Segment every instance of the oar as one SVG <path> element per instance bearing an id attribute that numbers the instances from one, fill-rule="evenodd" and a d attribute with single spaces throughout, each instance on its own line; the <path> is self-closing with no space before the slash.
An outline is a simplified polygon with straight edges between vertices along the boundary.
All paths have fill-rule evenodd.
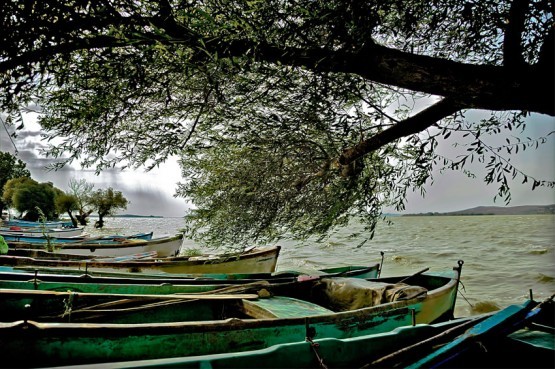
<path id="1" fill-rule="evenodd" d="M 410 279 L 427 271 L 431 268 L 428 267 L 415 273 L 409 276 L 408 276 L 401 280 L 395 283 L 403 283 Z"/>

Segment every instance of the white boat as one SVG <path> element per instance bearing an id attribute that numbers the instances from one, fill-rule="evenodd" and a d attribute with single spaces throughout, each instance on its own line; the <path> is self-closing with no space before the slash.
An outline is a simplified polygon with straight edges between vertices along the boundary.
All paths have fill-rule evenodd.
<path id="1" fill-rule="evenodd" d="M 136 254 L 155 251 L 159 257 L 168 257 L 178 255 L 184 234 L 180 233 L 173 236 L 166 235 L 154 237 L 150 240 L 138 239 L 126 239 L 119 241 L 100 243 L 92 241 L 88 242 L 85 240 L 72 243 L 68 242 L 60 243 L 52 242 L 54 250 L 54 252 L 67 253 L 82 255 L 89 255 L 96 258 L 100 256 L 107 257 L 124 256 L 132 254 Z M 44 244 L 27 242 L 12 242 L 8 241 L 9 248 L 41 249 L 44 250 Z"/>
<path id="2" fill-rule="evenodd" d="M 78 270 L 84 270 L 88 272 L 107 271 L 143 273 L 176 273 L 180 274 L 247 273 L 270 273 L 275 272 L 280 246 L 261 248 L 250 248 L 242 252 L 224 253 L 215 255 L 187 256 L 182 256 L 162 258 L 157 257 L 135 258 L 131 255 L 121 259 L 113 258 L 102 258 L 80 259 L 75 258 L 75 252 L 73 255 L 63 254 L 58 260 L 52 257 L 44 258 L 39 258 L 5 255 L 0 255 L 0 265 L 22 268 L 58 268 Z"/>

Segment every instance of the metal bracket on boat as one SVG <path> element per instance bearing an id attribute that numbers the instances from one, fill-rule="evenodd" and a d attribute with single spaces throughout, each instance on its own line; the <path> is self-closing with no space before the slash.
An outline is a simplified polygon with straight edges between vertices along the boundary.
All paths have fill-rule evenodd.
<path id="1" fill-rule="evenodd" d="M 24 312 L 25 310 L 24 317 L 24 323 L 25 327 L 27 326 L 29 315 L 30 317 L 31 305 L 29 304 L 25 304 L 24 307 Z"/>
<path id="2" fill-rule="evenodd" d="M 380 251 L 381 256 L 381 260 L 380 265 L 378 271 L 377 278 L 380 278 L 382 269 L 383 267 L 384 257 L 384 253 L 385 255 L 384 251 Z"/>
<path id="3" fill-rule="evenodd" d="M 412 327 L 413 326 L 417 325 L 416 324 L 416 310 L 414 308 L 410 308 L 409 310 L 411 314 Z"/>
<path id="4" fill-rule="evenodd" d="M 33 282 L 35 290 L 39 289 L 38 288 L 38 271 L 36 268 L 35 270 Z"/>
<path id="5" fill-rule="evenodd" d="M 309 319 L 307 318 L 305 318 L 305 336 L 307 341 L 312 340 L 316 335 L 316 330 L 315 328 L 310 326 L 309 323 Z"/>

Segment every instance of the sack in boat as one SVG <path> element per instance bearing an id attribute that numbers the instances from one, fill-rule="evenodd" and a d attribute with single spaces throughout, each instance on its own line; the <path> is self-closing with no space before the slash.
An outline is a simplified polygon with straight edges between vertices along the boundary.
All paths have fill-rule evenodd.
<path id="1" fill-rule="evenodd" d="M 399 283 L 395 284 L 391 283 L 377 282 L 354 278 L 323 278 L 313 290 L 314 297 L 319 301 L 326 302 L 325 306 L 334 311 L 345 311 L 363 308 L 396 301 L 410 299 L 419 296 L 426 296 L 427 289 L 423 287 Z"/>

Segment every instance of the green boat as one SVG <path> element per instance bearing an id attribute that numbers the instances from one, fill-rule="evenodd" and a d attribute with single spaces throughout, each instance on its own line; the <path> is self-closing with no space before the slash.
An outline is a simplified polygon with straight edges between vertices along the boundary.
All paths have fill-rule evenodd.
<path id="1" fill-rule="evenodd" d="M 33 305 L 44 296 L 55 295 L 62 304 L 64 318 L 59 316 L 54 322 L 37 321 L 27 318 L 17 321 L 0 323 L 0 353 L 5 361 L 21 367 L 74 365 L 226 353 L 262 349 L 273 345 L 310 339 L 331 338 L 342 339 L 391 331 L 398 327 L 452 319 L 462 265 L 460 261 L 457 267 L 441 273 L 420 272 L 407 276 L 363 280 L 354 278 L 324 278 L 290 283 L 260 286 L 253 298 L 250 290 L 240 290 L 247 298 L 235 298 L 224 290 L 220 299 L 217 293 L 190 295 L 121 295 L 34 291 L 26 291 L 27 298 L 38 297 L 23 308 L 24 299 L 18 301 L 21 316 L 32 313 Z M 11 301 L 13 308 L 15 300 L 23 291 L 0 291 L 0 302 Z M 72 318 L 84 318 L 87 322 L 63 322 L 68 313 Z M 3 317 L 13 313 L 2 307 Z M 132 307 L 126 305 L 129 300 L 135 302 Z M 40 314 L 48 314 L 41 306 Z"/>
<path id="2" fill-rule="evenodd" d="M 28 273 L 9 271 L 0 271 L 0 289 L 38 290 L 49 291 L 65 291 L 93 293 L 140 294 L 161 294 L 184 293 L 205 292 L 228 286 L 244 284 L 263 280 L 272 283 L 283 283 L 312 278 L 346 277 L 361 278 L 376 278 L 380 270 L 380 264 L 375 264 L 367 267 L 357 266 L 337 267 L 319 270 L 316 275 L 305 275 L 299 272 L 254 273 L 250 274 L 222 274 L 190 275 L 173 278 L 171 274 L 163 278 L 150 278 L 135 274 L 125 277 L 98 277 L 87 275 L 72 275 L 41 273 L 37 271 L 33 273 Z"/>
<path id="3" fill-rule="evenodd" d="M 405 367 L 429 352 L 437 352 L 434 347 L 454 347 L 453 342 L 461 342 L 461 337 L 466 337 L 485 326 L 490 326 L 494 319 L 498 324 L 501 318 L 518 312 L 529 312 L 530 307 L 536 305 L 534 309 L 539 310 L 533 318 L 528 317 L 526 324 L 515 332 L 507 335 L 502 332 L 492 336 L 486 346 L 481 346 L 484 342 L 479 335 L 474 350 L 465 353 L 466 361 L 451 362 L 449 367 L 468 368 L 511 368 L 553 368 L 555 363 L 555 345 L 553 330 L 553 301 L 548 305 L 538 305 L 531 301 L 520 305 L 513 305 L 499 312 L 459 318 L 439 323 L 400 327 L 388 332 L 343 339 L 327 338 L 284 343 L 259 350 L 198 356 L 121 362 L 112 362 L 73 367 L 73 369 L 181 368 L 196 368 L 200 369 L 219 368 L 363 368 Z M 547 325 L 541 323 L 539 316 L 550 317 L 551 323 Z M 431 365 L 419 365 L 414 367 L 439 367 L 427 362 Z"/>

